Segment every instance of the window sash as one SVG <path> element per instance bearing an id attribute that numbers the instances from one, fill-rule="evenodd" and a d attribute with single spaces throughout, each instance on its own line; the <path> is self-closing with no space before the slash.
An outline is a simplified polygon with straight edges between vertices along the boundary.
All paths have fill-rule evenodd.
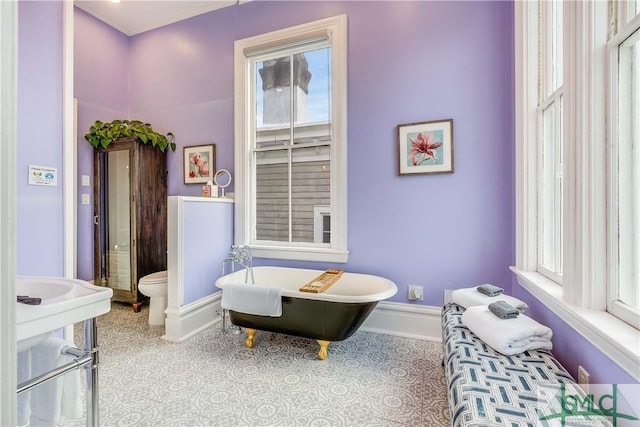
<path id="1" fill-rule="evenodd" d="M 313 206 L 309 207 L 305 205 L 319 199 L 323 204 L 329 202 L 330 184 L 328 190 L 322 191 L 323 186 L 312 186 L 310 190 L 300 193 L 293 190 L 308 188 L 297 184 L 305 174 L 304 165 L 316 160 L 323 163 L 322 170 L 326 171 L 323 175 L 328 176 L 331 169 L 330 155 L 325 155 L 332 141 L 330 116 L 326 127 L 312 127 L 318 132 L 324 134 L 324 129 L 328 129 L 327 135 L 319 135 L 323 142 L 306 142 L 298 137 L 298 129 L 303 137 L 307 134 L 303 131 L 310 126 L 308 122 L 296 114 L 297 90 L 294 66 L 296 56 L 324 49 L 331 53 L 331 43 L 325 39 L 307 42 L 303 40 L 294 46 L 286 46 L 280 50 L 274 47 L 266 54 L 255 54 L 250 59 L 250 75 L 255 77 L 251 95 L 253 108 L 250 120 L 251 125 L 250 155 L 253 159 L 255 183 L 255 190 L 251 192 L 254 224 L 251 240 L 253 244 L 267 243 L 271 245 L 306 243 L 325 247 L 329 245 L 314 240 L 313 217 Z M 289 72 L 288 97 L 288 123 L 273 125 L 259 124 L 258 105 L 258 65 L 268 61 L 288 58 Z M 279 165 L 280 173 L 275 175 L 278 186 L 266 186 L 260 183 L 262 175 L 256 170 L 267 163 L 260 160 L 260 156 L 265 156 L 270 165 Z M 262 131 L 265 127 L 276 128 L 278 132 L 269 131 L 273 135 L 280 134 L 282 143 L 264 147 L 259 142 Z M 328 60 L 328 75 L 331 76 L 331 64 Z M 331 93 L 327 93 L 329 104 L 331 104 Z M 269 174 L 264 179 L 268 181 Z M 263 111 L 263 116 L 268 113 Z"/>
<path id="2" fill-rule="evenodd" d="M 562 284 L 563 258 L 563 167 L 562 163 L 563 147 L 562 107 L 563 87 L 563 20 L 562 2 L 556 0 L 549 2 L 539 2 L 537 19 L 538 51 L 537 57 L 538 67 L 538 104 L 536 121 L 538 125 L 537 137 L 539 150 L 537 154 L 537 174 L 538 178 L 537 191 L 537 271 L 558 284 Z"/>
<path id="3" fill-rule="evenodd" d="M 608 57 L 611 80 L 609 88 L 610 106 L 610 130 L 609 134 L 611 151 L 609 173 L 609 195 L 608 200 L 610 221 L 609 226 L 609 268 L 607 284 L 607 311 L 635 327 L 640 323 L 640 197 L 637 193 L 640 186 L 640 134 L 638 116 L 640 112 L 640 80 L 637 76 L 640 65 L 640 46 L 637 40 L 640 36 L 640 14 L 621 28 L 608 43 Z M 636 42 L 633 50 L 629 48 L 621 51 L 625 43 Z"/>

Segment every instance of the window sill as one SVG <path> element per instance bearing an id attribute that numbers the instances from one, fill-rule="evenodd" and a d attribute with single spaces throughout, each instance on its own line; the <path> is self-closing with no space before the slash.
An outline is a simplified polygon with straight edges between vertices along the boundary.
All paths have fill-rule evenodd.
<path id="1" fill-rule="evenodd" d="M 324 262 L 345 263 L 348 261 L 349 251 L 326 248 L 294 247 L 284 247 L 260 245 L 250 245 L 250 249 L 253 257 L 258 258 L 283 259 L 288 260 L 307 261 Z"/>
<path id="2" fill-rule="evenodd" d="M 585 309 L 568 304 L 562 300 L 562 288 L 558 285 L 537 272 L 525 271 L 511 267 L 512 271 L 516 274 L 518 283 L 532 294 L 570 326 L 577 331 L 636 380 L 640 382 L 640 331 L 606 312 Z"/>

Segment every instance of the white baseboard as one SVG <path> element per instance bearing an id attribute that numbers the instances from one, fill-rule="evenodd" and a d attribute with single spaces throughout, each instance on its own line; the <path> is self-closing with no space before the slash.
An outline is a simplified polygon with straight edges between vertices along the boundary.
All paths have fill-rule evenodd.
<path id="1" fill-rule="evenodd" d="M 184 306 L 178 307 L 168 307 L 165 311 L 166 315 L 165 324 L 165 334 L 161 338 L 167 341 L 174 342 L 182 342 L 201 331 L 218 323 L 221 321 L 221 310 L 220 306 L 221 292 L 216 293 Z"/>
<path id="2" fill-rule="evenodd" d="M 382 301 L 376 307 L 363 324 L 360 329 L 364 331 L 430 341 L 441 342 L 441 307 L 426 306 Z M 165 332 L 161 339 L 172 342 L 182 342 L 201 331 L 207 328 L 217 324 L 221 321 L 220 309 L 221 291 L 186 306 L 178 307 L 168 307 L 166 311 Z"/>
<path id="3" fill-rule="evenodd" d="M 363 324 L 360 329 L 364 331 L 430 341 L 441 342 L 441 308 L 437 307 L 381 301 Z"/>

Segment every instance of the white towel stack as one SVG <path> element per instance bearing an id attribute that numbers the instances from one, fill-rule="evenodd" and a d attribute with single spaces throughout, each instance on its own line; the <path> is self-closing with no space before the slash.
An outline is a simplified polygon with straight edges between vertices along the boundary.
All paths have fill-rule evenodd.
<path id="1" fill-rule="evenodd" d="M 248 284 L 228 284 L 223 287 L 221 305 L 222 308 L 242 313 L 263 316 L 280 317 L 282 314 L 281 296 L 282 288 L 268 286 Z"/>
<path id="2" fill-rule="evenodd" d="M 32 427 L 58 425 L 61 414 L 69 418 L 82 418 L 83 404 L 81 397 L 81 385 L 80 370 L 73 370 L 60 377 L 47 381 L 28 391 L 20 394 L 18 400 L 18 425 L 24 425 L 28 424 Z M 43 374 L 72 361 L 74 357 L 62 353 L 62 349 L 73 344 L 69 342 L 55 337 L 51 337 L 24 352 L 18 354 L 18 381 L 22 382 Z"/>
<path id="3" fill-rule="evenodd" d="M 496 351 L 506 355 L 512 355 L 535 349 L 552 349 L 552 330 L 523 314 L 511 319 L 501 319 L 496 316 L 485 306 L 470 306 L 462 313 L 462 321 L 465 326 Z"/>
<path id="4" fill-rule="evenodd" d="M 476 287 L 465 288 L 452 291 L 451 296 L 451 300 L 455 303 L 465 308 L 468 308 L 474 306 L 485 306 L 499 300 L 503 300 L 519 310 L 522 313 L 526 312 L 528 305 L 524 302 L 511 296 L 504 294 L 505 293 L 492 297 L 488 296 L 478 291 Z"/>

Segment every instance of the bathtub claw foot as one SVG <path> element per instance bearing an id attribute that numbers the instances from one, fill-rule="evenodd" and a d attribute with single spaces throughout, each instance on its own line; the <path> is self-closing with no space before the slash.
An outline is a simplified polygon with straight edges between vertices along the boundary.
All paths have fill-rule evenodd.
<path id="1" fill-rule="evenodd" d="M 247 334 L 247 338 L 245 342 L 246 347 L 249 348 L 253 348 L 253 343 L 254 337 L 257 331 L 256 329 L 246 328 L 245 329 L 245 330 Z"/>
<path id="2" fill-rule="evenodd" d="M 324 360 L 327 358 L 328 354 L 328 346 L 330 343 L 330 341 L 318 340 L 317 339 L 317 343 L 320 345 L 320 349 L 318 353 L 317 352 L 319 360 Z"/>

